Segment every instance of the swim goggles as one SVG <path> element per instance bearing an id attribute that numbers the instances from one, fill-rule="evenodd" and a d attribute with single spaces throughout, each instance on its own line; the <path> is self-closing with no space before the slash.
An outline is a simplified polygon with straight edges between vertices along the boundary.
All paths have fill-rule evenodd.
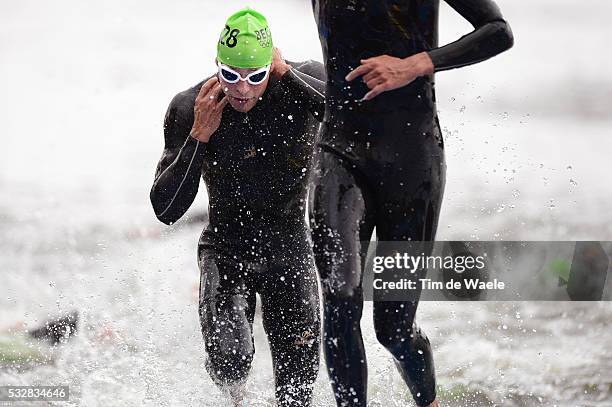
<path id="1" fill-rule="evenodd" d="M 268 65 L 253 72 L 249 73 L 246 77 L 242 77 L 239 73 L 233 70 L 227 66 L 219 63 L 218 66 L 219 73 L 224 81 L 232 84 L 236 83 L 240 81 L 246 81 L 252 85 L 258 85 L 264 82 L 268 75 L 271 67 L 271 65 Z"/>

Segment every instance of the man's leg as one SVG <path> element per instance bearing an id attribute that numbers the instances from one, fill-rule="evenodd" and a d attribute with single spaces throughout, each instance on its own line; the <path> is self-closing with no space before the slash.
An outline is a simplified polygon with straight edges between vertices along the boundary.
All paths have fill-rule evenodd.
<path id="1" fill-rule="evenodd" d="M 199 253 L 199 263 L 201 272 L 199 314 L 207 355 L 205 367 L 214 382 L 230 395 L 236 406 L 242 401 L 244 387 L 254 355 L 254 344 L 252 334 L 252 325 L 254 316 L 256 296 L 254 291 L 250 290 L 247 283 L 246 272 L 243 266 L 211 248 L 201 247 Z"/>
<path id="2" fill-rule="evenodd" d="M 395 364 L 413 396 L 418 406 L 428 406 L 436 397 L 435 386 L 436 386 L 433 356 L 429 340 L 417 325 L 414 319 L 418 302 L 399 301 L 391 302 L 374 302 L 374 323 L 377 339 L 393 356 Z"/>
<path id="3" fill-rule="evenodd" d="M 367 251 L 367 244 L 362 247 L 361 242 L 369 242 L 373 229 L 372 207 L 368 204 L 371 200 L 363 183 L 358 182 L 346 161 L 330 152 L 321 152 L 314 180 L 314 187 L 310 192 L 311 223 L 315 257 L 320 278 L 323 297 L 324 317 L 324 351 L 328 372 L 338 405 L 349 406 L 365 406 L 367 397 L 367 365 L 360 324 L 363 306 L 362 271 Z"/>
<path id="4" fill-rule="evenodd" d="M 260 293 L 262 304 L 263 324 L 268 337 L 273 361 L 277 404 L 282 407 L 306 407 L 311 406 L 313 387 L 319 368 L 320 333 L 319 304 L 317 277 L 310 247 L 306 247 L 292 251 L 293 259 L 283 260 L 271 263 L 267 274 L 263 277 L 264 283 Z"/>
<path id="5" fill-rule="evenodd" d="M 432 241 L 435 237 L 445 182 L 445 166 L 442 158 L 433 160 L 432 168 L 421 171 L 412 171 L 410 175 L 400 180 L 406 189 L 394 188 L 393 182 L 388 182 L 393 189 L 389 190 L 382 194 L 378 204 L 378 211 L 385 214 L 376 223 L 378 241 Z M 427 406 L 435 400 L 435 374 L 432 351 L 429 340 L 416 324 L 415 317 L 418 301 L 397 301 L 389 302 L 375 301 L 374 306 L 374 325 L 378 341 L 393 355 L 396 365 L 403 379 L 409 388 L 418 406 Z M 424 254 L 428 256 L 431 244 L 424 249 Z M 421 277 L 427 271 L 423 269 Z"/>

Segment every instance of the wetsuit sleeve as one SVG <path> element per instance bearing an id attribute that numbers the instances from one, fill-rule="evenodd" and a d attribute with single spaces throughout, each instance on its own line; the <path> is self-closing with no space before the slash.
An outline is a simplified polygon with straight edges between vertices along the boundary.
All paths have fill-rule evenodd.
<path id="1" fill-rule="evenodd" d="M 503 18 L 498 6 L 491 0 L 445 0 L 451 7 L 472 24 L 475 30 L 452 43 L 429 51 L 428 53 L 434 65 L 436 72 L 460 67 L 480 62 L 496 55 L 512 47 L 513 43 L 513 35 L 509 25 Z"/>
<path id="2" fill-rule="evenodd" d="M 150 192 L 150 199 L 157 218 L 165 224 L 171 224 L 177 221 L 187 210 L 193 202 L 197 194 L 206 144 L 198 141 L 189 135 L 192 125 L 192 121 L 187 120 L 186 109 L 190 109 L 189 104 L 182 102 L 185 97 L 179 94 L 171 102 L 164 119 L 164 129 L 165 147 L 157 167 L 154 182 Z"/>
<path id="3" fill-rule="evenodd" d="M 294 90 L 304 99 L 311 114 L 319 121 L 323 121 L 325 106 L 325 77 L 323 65 L 315 61 L 309 61 L 301 64 L 292 65 L 292 68 L 283 76 L 282 80 L 290 89 Z"/>

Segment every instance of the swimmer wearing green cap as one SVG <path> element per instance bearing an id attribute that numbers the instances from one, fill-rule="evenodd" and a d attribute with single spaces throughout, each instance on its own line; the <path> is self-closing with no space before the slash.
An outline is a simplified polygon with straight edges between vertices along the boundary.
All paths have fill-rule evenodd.
<path id="1" fill-rule="evenodd" d="M 257 293 L 261 298 L 263 324 L 269 340 L 274 370 L 276 398 L 279 406 L 311 406 L 313 385 L 319 369 L 319 306 L 316 271 L 305 218 L 306 196 L 316 136 L 323 117 L 325 78 L 322 64 L 312 61 L 297 63 L 284 61 L 279 51 L 274 48 L 270 29 L 265 18 L 254 10 L 244 9 L 231 16 L 222 29 L 217 46 L 217 72 L 193 87 L 177 94 L 168 107 L 164 123 L 165 148 L 158 165 L 150 197 L 156 216 L 165 224 L 174 224 L 194 202 L 201 177 L 206 183 L 209 200 L 209 224 L 201 235 L 198 246 L 198 262 L 201 273 L 199 311 L 207 358 L 206 368 L 212 380 L 230 395 L 235 406 L 242 404 L 245 384 L 253 359 L 254 347 L 252 327 Z"/>

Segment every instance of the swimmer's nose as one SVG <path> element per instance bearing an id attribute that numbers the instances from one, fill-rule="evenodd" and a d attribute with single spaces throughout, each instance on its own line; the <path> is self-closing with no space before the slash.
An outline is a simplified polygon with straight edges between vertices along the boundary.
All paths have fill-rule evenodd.
<path id="1" fill-rule="evenodd" d="M 242 95 L 246 95 L 249 93 L 250 89 L 250 85 L 245 81 L 239 81 L 239 82 L 237 85 L 237 91 Z"/>

